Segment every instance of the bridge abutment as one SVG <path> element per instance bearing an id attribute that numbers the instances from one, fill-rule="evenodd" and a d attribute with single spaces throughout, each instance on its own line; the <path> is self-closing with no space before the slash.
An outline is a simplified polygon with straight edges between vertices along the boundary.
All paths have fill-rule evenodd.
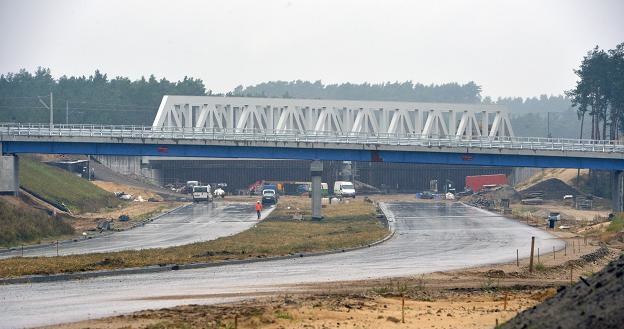
<path id="1" fill-rule="evenodd" d="M 0 155 L 0 194 L 11 194 L 17 196 L 19 193 L 19 159 L 17 155 Z"/>
<path id="2" fill-rule="evenodd" d="M 613 190 L 612 189 L 612 194 L 613 212 L 624 212 L 624 171 L 620 170 L 616 170 L 612 172 L 613 182 L 612 186 Z"/>

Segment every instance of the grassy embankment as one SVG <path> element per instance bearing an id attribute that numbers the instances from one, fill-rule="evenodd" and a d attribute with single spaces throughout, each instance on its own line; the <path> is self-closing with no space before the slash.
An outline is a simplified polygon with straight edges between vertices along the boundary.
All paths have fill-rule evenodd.
<path id="1" fill-rule="evenodd" d="M 43 238 L 73 234 L 74 230 L 68 223 L 61 219 L 48 216 L 45 212 L 31 209 L 21 208 L 0 200 L 0 246 L 9 247 L 17 245 L 21 243 L 35 242 Z"/>
<path id="2" fill-rule="evenodd" d="M 25 275 L 75 272 L 145 266 L 163 264 L 183 264 L 205 262 L 217 262 L 236 259 L 260 258 L 306 252 L 316 252 L 330 250 L 338 250 L 346 248 L 366 245 L 382 238 L 388 234 L 388 230 L 376 219 L 374 206 L 369 202 L 357 201 L 346 204 L 334 204 L 324 209 L 325 220 L 318 222 L 292 220 L 292 214 L 299 208 L 303 209 L 310 201 L 306 198 L 283 198 L 271 216 L 251 229 L 232 236 L 220 238 L 216 240 L 169 248 L 53 257 L 25 258 L 15 258 L 0 260 L 0 277 L 12 277 Z"/>
<path id="3" fill-rule="evenodd" d="M 34 192 L 49 202 L 56 202 L 65 204 L 71 211 L 77 213 L 98 211 L 103 208 L 109 208 L 117 206 L 121 203 L 114 195 L 71 173 L 42 163 L 27 157 L 22 157 L 20 160 L 20 185 L 29 191 Z"/>
<path id="4" fill-rule="evenodd" d="M 66 171 L 44 164 L 29 157 L 20 157 L 20 182 L 21 186 L 43 198 L 47 201 L 66 205 L 72 212 L 78 213 L 116 206 L 121 203 L 112 194 Z M 31 209 L 29 205 L 16 200 L 15 205 L 2 201 L 0 205 L 0 246 L 13 246 L 25 243 L 35 243 L 44 239 L 56 238 L 74 233 L 73 227 L 61 217 L 53 218 L 43 211 Z"/>

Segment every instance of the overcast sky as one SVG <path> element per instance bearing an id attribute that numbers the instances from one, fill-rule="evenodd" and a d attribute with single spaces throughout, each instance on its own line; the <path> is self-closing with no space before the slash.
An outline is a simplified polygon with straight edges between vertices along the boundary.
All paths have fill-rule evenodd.
<path id="1" fill-rule="evenodd" d="M 266 1 L 142 1 L 0 0 L 0 73 L 15 72 L 21 68 L 33 70 L 38 66 L 49 67 L 55 77 L 62 75 L 89 75 L 97 68 L 111 76 L 128 76 L 133 79 L 150 74 L 176 81 L 186 75 L 203 79 L 207 88 L 219 92 L 229 91 L 239 84 L 248 85 L 270 80 L 321 80 L 325 83 L 404 81 L 434 83 L 474 81 L 483 87 L 483 96 L 532 96 L 542 94 L 558 94 L 574 85 L 575 79 L 573 72 L 586 52 L 595 45 L 608 49 L 624 41 L 624 1 L 537 0 L 533 1 L 451 1 L 335 1 Z"/>

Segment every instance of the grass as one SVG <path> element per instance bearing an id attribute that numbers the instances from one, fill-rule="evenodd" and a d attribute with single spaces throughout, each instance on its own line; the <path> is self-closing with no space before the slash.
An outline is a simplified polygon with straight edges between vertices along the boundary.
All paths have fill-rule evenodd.
<path id="1" fill-rule="evenodd" d="M 535 265 L 535 270 L 539 272 L 543 272 L 546 271 L 547 268 L 546 267 L 543 263 L 540 262 Z"/>
<path id="2" fill-rule="evenodd" d="M 96 186 L 90 182 L 71 173 L 42 163 L 28 157 L 21 157 L 19 166 L 20 174 L 20 185 L 26 189 L 36 193 L 48 201 L 63 203 L 73 212 L 93 212 L 103 208 L 108 208 L 117 206 L 121 203 L 114 195 Z"/>
<path id="3" fill-rule="evenodd" d="M 10 247 L 18 245 L 21 243 L 27 243 L 50 237 L 66 235 L 74 233 L 73 227 L 61 218 L 53 218 L 49 216 L 44 212 L 25 208 L 19 208 L 0 199 L 0 246 Z"/>
<path id="4" fill-rule="evenodd" d="M 607 226 L 607 231 L 609 232 L 616 233 L 624 230 L 624 214 L 620 213 L 610 222 L 608 228 Z"/>
<path id="5" fill-rule="evenodd" d="M 271 216 L 251 229 L 232 236 L 220 238 L 215 240 L 168 248 L 52 257 L 22 258 L 13 258 L 0 260 L 0 277 L 13 277 L 26 275 L 76 272 L 167 264 L 183 264 L 205 262 L 218 262 L 227 260 L 255 258 L 342 249 L 366 245 L 387 235 L 388 231 L 375 217 L 374 207 L 371 203 L 360 201 L 330 206 L 324 210 L 326 218 L 320 222 L 284 220 L 284 216 L 301 201 L 294 199 L 290 201 L 285 198 Z"/>

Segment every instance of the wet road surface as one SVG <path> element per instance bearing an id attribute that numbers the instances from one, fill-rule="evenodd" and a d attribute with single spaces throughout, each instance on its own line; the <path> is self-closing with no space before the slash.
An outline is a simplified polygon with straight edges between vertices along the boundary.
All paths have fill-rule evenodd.
<path id="1" fill-rule="evenodd" d="M 389 217 L 394 218 L 395 236 L 385 243 L 373 247 L 346 253 L 206 268 L 202 269 L 99 278 L 75 281 L 0 286 L 0 328 L 32 326 L 67 322 L 131 312 L 143 309 L 194 303 L 222 303 L 242 298 L 239 293 L 247 296 L 286 289 L 296 289 L 297 284 L 306 283 L 369 279 L 396 276 L 404 276 L 515 260 L 516 249 L 520 249 L 520 257 L 529 257 L 531 236 L 536 236 L 536 246 L 546 250 L 563 248 L 563 244 L 548 233 L 484 211 L 459 204 L 394 203 L 385 205 Z"/>
<path id="2" fill-rule="evenodd" d="M 129 230 L 75 242 L 67 242 L 59 244 L 59 254 L 63 255 L 145 249 L 150 248 L 160 248 L 211 240 L 224 236 L 235 234 L 245 230 L 257 223 L 254 205 L 249 203 L 212 202 L 195 204 L 180 208 L 176 210 L 142 226 Z M 56 244 L 41 247 L 24 250 L 24 257 L 41 256 L 57 256 Z M 0 258 L 20 256 L 22 250 L 15 250 L 11 252 L 0 253 Z M 270 212 L 266 211 L 262 214 L 265 216 Z"/>

